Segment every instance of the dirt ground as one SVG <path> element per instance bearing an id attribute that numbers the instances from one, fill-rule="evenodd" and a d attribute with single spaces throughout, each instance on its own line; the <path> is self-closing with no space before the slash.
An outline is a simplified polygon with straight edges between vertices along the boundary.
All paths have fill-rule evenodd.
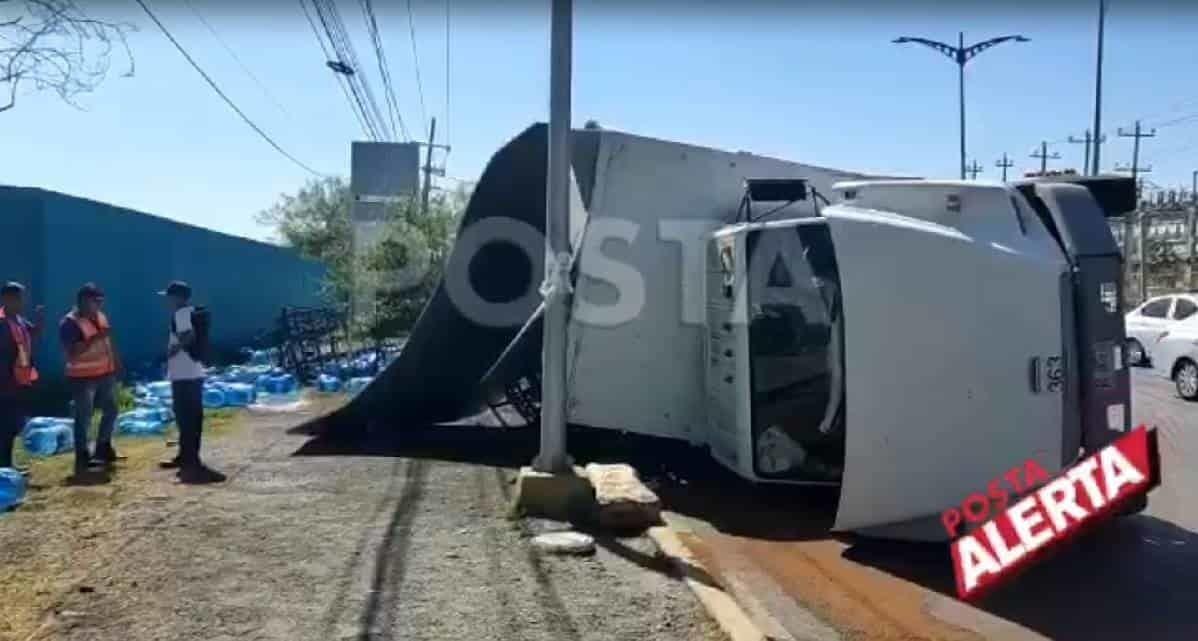
<path id="1" fill-rule="evenodd" d="M 513 470 L 436 456 L 397 456 L 387 452 L 305 451 L 308 437 L 286 431 L 307 416 L 244 414 L 223 434 L 205 441 L 206 460 L 231 476 L 227 485 L 203 487 L 179 486 L 151 464 L 164 451 L 161 440 L 122 447 L 131 456 L 113 484 L 65 488 L 52 483 L 34 490 L 27 505 L 0 519 L 0 639 L 18 641 L 37 639 L 97 640 L 236 639 L 287 640 L 375 639 L 716 640 L 722 635 L 683 583 L 671 576 L 646 539 L 599 538 L 599 551 L 590 558 L 552 557 L 535 552 L 527 541 L 531 533 L 550 526 L 506 517 Z"/>

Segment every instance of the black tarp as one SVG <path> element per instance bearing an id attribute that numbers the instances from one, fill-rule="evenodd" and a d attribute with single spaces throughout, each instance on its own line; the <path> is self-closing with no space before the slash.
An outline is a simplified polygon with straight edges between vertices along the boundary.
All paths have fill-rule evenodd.
<path id="1" fill-rule="evenodd" d="M 482 399 L 481 379 L 488 373 L 541 303 L 539 296 L 528 297 L 517 323 L 480 323 L 468 317 L 451 300 L 443 281 L 422 311 L 400 355 L 344 408 L 307 426 L 324 430 L 363 427 L 369 424 L 389 429 L 402 429 L 457 419 L 477 411 Z M 529 127 L 492 156 L 475 187 L 459 227 L 458 238 L 472 226 L 486 220 L 504 217 L 520 221 L 544 234 L 547 126 L 540 122 Z M 510 243 L 494 242 L 479 249 L 468 263 L 468 279 L 475 292 L 488 302 L 514 302 L 539 286 L 543 275 L 543 250 L 530 256 Z M 585 204 L 592 193 L 600 132 L 580 131 L 573 134 L 574 170 Z M 540 355 L 540 331 L 522 341 L 518 352 Z M 446 270 L 464 268 L 461 245 L 455 247 Z"/>

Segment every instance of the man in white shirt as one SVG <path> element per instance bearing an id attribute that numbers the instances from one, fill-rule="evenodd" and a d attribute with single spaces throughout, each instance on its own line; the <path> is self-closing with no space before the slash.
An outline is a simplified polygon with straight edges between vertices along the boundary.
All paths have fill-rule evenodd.
<path id="1" fill-rule="evenodd" d="M 196 335 L 192 323 L 192 316 L 195 309 L 191 304 L 191 287 L 183 282 L 174 280 L 159 294 L 166 297 L 172 316 L 167 351 L 167 378 L 171 381 L 173 406 L 179 431 L 179 452 L 177 457 L 163 466 L 177 469 L 180 483 L 197 484 L 223 482 L 226 476 L 205 466 L 200 460 L 200 449 L 203 420 L 203 406 L 202 397 L 205 372 L 204 366 L 195 356 Z"/>

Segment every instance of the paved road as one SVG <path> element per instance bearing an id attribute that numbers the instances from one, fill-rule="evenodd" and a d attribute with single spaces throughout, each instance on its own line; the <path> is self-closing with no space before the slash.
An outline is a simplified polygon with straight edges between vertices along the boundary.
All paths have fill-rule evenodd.
<path id="1" fill-rule="evenodd" d="M 1178 399 L 1169 380 L 1156 379 L 1146 370 L 1133 371 L 1133 420 L 1159 427 L 1163 478 L 1145 514 L 1119 520 L 1033 568 L 975 608 L 953 598 L 952 569 L 944 546 L 876 542 L 828 535 L 835 498 L 785 492 L 765 497 L 728 479 L 691 483 L 688 492 L 663 486 L 666 503 L 677 510 L 667 517 L 773 637 L 801 639 L 1007 639 L 1191 641 L 1198 638 L 1198 458 L 1198 405 Z"/>

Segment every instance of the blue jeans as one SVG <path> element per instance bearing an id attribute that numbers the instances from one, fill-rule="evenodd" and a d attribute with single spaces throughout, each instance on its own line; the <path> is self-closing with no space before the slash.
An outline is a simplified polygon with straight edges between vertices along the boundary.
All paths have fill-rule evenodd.
<path id="1" fill-rule="evenodd" d="M 95 453 L 99 455 L 112 449 L 111 442 L 118 411 L 115 394 L 117 381 L 113 375 L 93 379 L 70 379 L 75 409 L 74 438 L 74 447 L 77 466 L 86 466 L 91 457 L 88 446 L 88 440 L 92 419 L 95 409 L 101 409 L 102 415 L 97 436 Z"/>

